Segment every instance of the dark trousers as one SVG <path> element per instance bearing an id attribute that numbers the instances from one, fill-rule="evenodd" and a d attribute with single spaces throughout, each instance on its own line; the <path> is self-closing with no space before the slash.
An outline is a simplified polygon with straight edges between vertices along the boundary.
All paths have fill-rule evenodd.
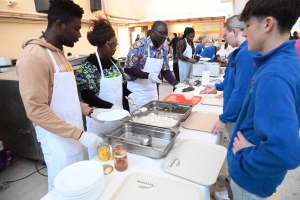
<path id="1" fill-rule="evenodd" d="M 179 74 L 179 68 L 178 63 L 173 63 L 173 71 L 175 75 L 176 80 L 179 81 L 180 81 Z"/>

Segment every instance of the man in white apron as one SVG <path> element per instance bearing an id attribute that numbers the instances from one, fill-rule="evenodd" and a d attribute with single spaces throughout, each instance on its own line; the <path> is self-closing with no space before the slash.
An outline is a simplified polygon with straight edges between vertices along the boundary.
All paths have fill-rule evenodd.
<path id="1" fill-rule="evenodd" d="M 167 26 L 164 22 L 160 21 L 156 21 L 152 26 L 152 28 L 149 32 L 149 37 L 138 41 L 132 45 L 126 59 L 125 67 L 124 71 L 129 75 L 127 88 L 133 92 L 137 100 L 138 106 L 140 107 L 144 105 L 153 100 L 158 100 L 157 86 L 155 85 L 163 82 L 157 77 L 161 73 L 162 77 L 175 87 L 180 87 L 183 85 L 178 83 L 178 82 L 172 74 L 169 67 L 168 60 L 168 52 L 166 48 L 163 44 L 168 36 L 168 30 Z M 138 107 L 134 107 L 130 104 L 130 110 L 131 112 L 137 109 Z"/>
<path id="2" fill-rule="evenodd" d="M 51 1 L 49 12 L 47 30 L 43 33 L 39 30 L 23 42 L 22 46 L 24 49 L 17 63 L 17 74 L 19 78 L 19 84 L 20 92 L 28 118 L 34 123 L 38 141 L 40 142 L 48 170 L 48 190 L 53 190 L 55 176 L 64 168 L 69 165 L 84 159 L 86 148 L 96 148 L 102 140 L 100 137 L 92 133 L 83 131 L 83 126 L 82 115 L 90 116 L 96 119 L 97 114 L 103 111 L 99 109 L 94 110 L 79 101 L 73 70 L 63 54 L 63 45 L 73 47 L 75 42 L 81 37 L 79 30 L 80 30 L 83 11 L 79 6 L 72 1 Z"/>

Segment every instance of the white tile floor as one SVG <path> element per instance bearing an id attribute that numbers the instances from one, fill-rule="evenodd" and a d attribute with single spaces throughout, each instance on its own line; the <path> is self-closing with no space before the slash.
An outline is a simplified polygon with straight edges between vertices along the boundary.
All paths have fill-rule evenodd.
<path id="1" fill-rule="evenodd" d="M 17 182 L 9 183 L 9 186 L 6 190 L 0 191 L 0 200 L 36 200 L 42 198 L 47 192 L 47 178 L 37 173 L 36 173 L 31 176 Z M 11 165 L 6 169 L 0 173 L 0 180 L 10 181 L 22 178 L 36 171 L 35 162 L 31 160 L 17 157 L 14 158 Z M 281 199 L 284 200 L 300 200 L 300 166 L 295 170 L 289 171 L 284 181 L 280 187 Z M 166 96 L 172 92 L 172 87 L 167 84 L 162 84 L 160 87 L 160 99 L 162 99 Z M 47 170 L 43 168 L 40 172 L 43 174 L 47 174 Z M 44 166 L 37 164 L 38 170 Z"/>

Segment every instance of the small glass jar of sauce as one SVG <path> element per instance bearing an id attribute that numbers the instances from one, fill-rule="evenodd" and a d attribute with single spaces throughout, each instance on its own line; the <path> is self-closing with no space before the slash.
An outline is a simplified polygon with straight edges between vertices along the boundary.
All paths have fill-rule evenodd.
<path id="1" fill-rule="evenodd" d="M 112 146 L 112 151 L 111 160 L 115 159 L 114 158 L 114 153 L 118 150 L 122 150 L 123 149 L 123 145 L 121 143 L 117 143 Z"/>
<path id="2" fill-rule="evenodd" d="M 108 145 L 103 143 L 98 147 L 98 157 L 100 161 L 105 161 L 109 160 L 111 156 L 110 154 L 110 150 Z"/>
<path id="3" fill-rule="evenodd" d="M 116 170 L 122 172 L 120 171 L 124 171 L 128 168 L 127 153 L 125 150 L 117 150 L 114 154 L 114 165 Z"/>

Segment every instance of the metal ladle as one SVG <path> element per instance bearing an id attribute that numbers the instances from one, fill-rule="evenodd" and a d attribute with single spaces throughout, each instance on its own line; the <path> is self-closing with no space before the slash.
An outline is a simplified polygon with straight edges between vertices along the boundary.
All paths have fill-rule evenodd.
<path id="1" fill-rule="evenodd" d="M 152 142 L 152 137 L 149 135 L 139 135 L 140 137 L 139 136 L 140 144 L 146 146 L 150 146 Z"/>

